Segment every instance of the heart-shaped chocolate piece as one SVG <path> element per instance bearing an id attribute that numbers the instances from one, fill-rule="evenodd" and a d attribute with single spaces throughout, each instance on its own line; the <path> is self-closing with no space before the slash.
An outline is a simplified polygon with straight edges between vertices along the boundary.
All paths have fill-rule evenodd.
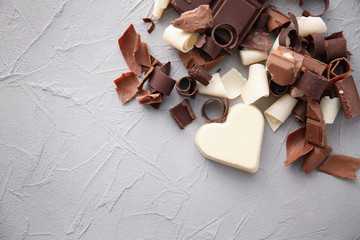
<path id="1" fill-rule="evenodd" d="M 227 119 L 224 123 L 211 123 L 203 125 L 196 133 L 195 141 L 196 145 L 203 156 L 211 160 L 236 168 L 252 173 L 254 173 L 258 170 L 263 136 L 264 128 L 264 119 L 263 114 L 254 106 L 240 103 L 230 108 Z"/>

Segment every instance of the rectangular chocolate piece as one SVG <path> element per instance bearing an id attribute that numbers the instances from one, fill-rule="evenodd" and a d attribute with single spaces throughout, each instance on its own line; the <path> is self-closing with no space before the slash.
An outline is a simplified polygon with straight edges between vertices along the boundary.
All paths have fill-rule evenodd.
<path id="1" fill-rule="evenodd" d="M 242 41 L 250 31 L 255 22 L 266 5 L 267 5 L 268 1 L 260 0 L 220 0 L 216 6 L 213 11 L 214 27 L 224 24 L 231 26 L 235 32 L 234 43 L 231 43 L 229 47 L 225 49 L 231 53 L 239 46 Z M 216 32 L 214 37 L 221 39 L 226 42 L 229 36 L 222 31 Z"/>
<path id="2" fill-rule="evenodd" d="M 170 5 L 180 14 L 187 11 L 192 10 L 200 6 L 200 5 L 204 5 L 206 4 L 210 5 L 215 0 L 171 0 Z"/>
<path id="3" fill-rule="evenodd" d="M 323 121 L 317 121 L 310 118 L 307 118 L 306 123 L 306 140 L 311 143 L 317 146 L 321 147 L 325 147 L 327 144 L 327 136 L 325 122 Z"/>
<path id="4" fill-rule="evenodd" d="M 335 85 L 343 110 L 347 119 L 350 119 L 355 117 L 359 115 L 360 113 L 360 99 L 354 80 L 352 76 L 350 76 L 344 79 L 343 79 L 336 82 Z"/>
<path id="5" fill-rule="evenodd" d="M 326 64 L 315 59 L 309 56 L 305 56 L 303 62 L 303 66 L 304 68 L 313 72 L 319 75 L 322 75 L 326 68 L 327 68 L 327 64 Z"/>

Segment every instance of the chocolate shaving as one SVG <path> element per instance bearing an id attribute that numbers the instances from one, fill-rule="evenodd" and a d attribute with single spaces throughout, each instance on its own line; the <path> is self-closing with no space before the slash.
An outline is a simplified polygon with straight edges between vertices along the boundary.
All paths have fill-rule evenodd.
<path id="1" fill-rule="evenodd" d="M 180 18 L 179 18 L 175 20 L 170 23 L 171 24 L 175 27 L 183 30 L 189 32 L 201 33 L 208 29 L 213 27 L 214 22 L 213 21 L 211 10 L 209 5 L 200 5 L 200 6 L 190 11 L 185 12 L 181 14 Z"/>
<path id="2" fill-rule="evenodd" d="M 147 23 L 151 23 L 151 25 L 149 29 L 147 30 L 149 34 L 151 34 L 155 28 L 155 24 L 151 18 L 142 18 L 143 22 Z"/>
<path id="3" fill-rule="evenodd" d="M 120 99 L 124 105 L 126 103 L 136 96 L 137 92 L 138 92 L 137 87 L 139 83 L 135 73 L 131 72 L 126 72 L 128 73 L 123 73 L 120 77 L 113 81 L 117 87 L 116 90 Z"/>
<path id="4" fill-rule="evenodd" d="M 290 45 L 294 50 L 295 52 L 300 53 L 302 50 L 302 46 L 301 41 L 296 30 L 292 29 L 286 29 L 282 31 L 281 32 L 279 36 L 279 45 L 285 47 L 286 47 L 286 38 L 289 37 L 290 39 Z"/>
<path id="5" fill-rule="evenodd" d="M 224 102 L 218 98 L 211 98 L 207 100 L 206 100 L 202 106 L 201 110 L 201 114 L 204 120 L 208 123 L 219 123 L 225 121 L 228 112 L 229 106 L 229 99 L 226 98 Z M 207 116 L 206 112 L 206 108 L 209 103 L 210 103 L 213 102 L 220 104 L 222 110 L 222 114 L 219 118 L 215 119 L 211 119 Z"/>
<path id="6" fill-rule="evenodd" d="M 148 46 L 146 43 L 142 42 L 141 41 L 140 35 L 137 35 L 136 41 L 133 54 L 135 58 L 135 61 L 143 66 L 150 67 L 148 68 L 152 67 L 151 60 L 148 48 Z"/>
<path id="7" fill-rule="evenodd" d="M 335 176 L 335 177 L 344 178 L 356 179 L 357 178 L 356 174 L 356 170 L 360 167 L 360 159 L 348 156 L 342 155 L 336 155 L 329 157 L 324 163 L 318 170 L 318 171 Z"/>
<path id="8" fill-rule="evenodd" d="M 274 82 L 275 81 L 270 80 L 269 86 L 270 90 L 270 92 L 273 96 L 278 97 L 282 96 L 283 95 L 288 92 L 289 86 L 282 86 Z"/>
<path id="9" fill-rule="evenodd" d="M 197 47 L 201 45 L 199 43 L 198 46 L 195 47 L 201 48 L 201 50 L 207 54 L 207 55 L 211 57 L 211 59 L 215 59 L 218 56 L 222 49 L 222 47 L 218 46 L 218 44 L 214 42 L 213 38 L 210 36 L 205 36 L 204 45 L 203 43 L 201 47 Z"/>
<path id="10" fill-rule="evenodd" d="M 181 129 L 183 129 L 194 120 L 196 119 L 196 117 L 192 109 L 190 104 L 187 99 L 184 99 L 184 100 L 174 107 L 169 110 L 169 111 L 171 115 L 174 119 L 180 128 Z"/>
<path id="11" fill-rule="evenodd" d="M 179 52 L 179 56 L 184 66 L 188 69 L 189 69 L 195 64 L 196 64 L 202 67 L 206 70 L 208 71 L 217 65 L 224 57 L 224 55 L 220 54 L 214 59 L 212 60 L 207 57 L 204 53 L 202 54 L 199 49 L 193 49 L 186 53 Z"/>
<path id="12" fill-rule="evenodd" d="M 170 67 L 170 62 L 167 62 L 167 63 L 161 66 L 157 66 L 154 71 L 149 81 L 150 86 L 161 93 L 162 94 L 169 96 L 176 82 L 175 80 L 169 77 Z"/>
<path id="13" fill-rule="evenodd" d="M 176 82 L 176 88 L 179 93 L 180 94 L 186 97 L 191 97 L 189 98 L 195 99 L 197 94 L 197 82 L 192 78 L 188 76 L 187 76 L 180 79 Z"/>
<path id="14" fill-rule="evenodd" d="M 360 99 L 354 80 L 352 76 L 348 76 L 347 78 L 337 81 L 335 84 L 336 89 L 344 112 L 347 119 L 351 119 L 359 115 L 360 115 Z"/>
<path id="15" fill-rule="evenodd" d="M 324 34 L 319 33 L 317 34 L 312 34 L 307 38 L 310 40 L 309 43 L 308 50 L 312 58 L 313 57 L 324 57 L 326 54 L 326 48 L 325 39 L 323 35 Z"/>
<path id="16" fill-rule="evenodd" d="M 328 84 L 327 88 L 328 90 L 332 90 L 333 86 L 334 86 L 335 82 L 346 77 L 351 74 L 352 68 L 350 62 L 345 58 L 341 58 L 331 61 L 327 67 L 327 72 Z M 340 71 L 337 70 L 341 69 L 340 70 Z"/>
<path id="17" fill-rule="evenodd" d="M 314 149 L 314 145 L 308 143 L 305 139 L 305 127 L 302 127 L 297 130 L 293 132 L 288 135 L 286 143 L 287 155 L 287 160 L 285 163 L 286 166 L 294 162 L 298 159 L 304 156 Z"/>
<path id="18" fill-rule="evenodd" d="M 326 49 L 326 57 L 327 61 L 330 61 L 337 58 L 347 57 L 348 53 L 347 48 L 347 42 L 345 38 L 333 38 L 335 39 L 330 39 L 325 41 Z"/>
<path id="19" fill-rule="evenodd" d="M 277 33 L 283 28 L 285 28 L 289 26 L 291 22 L 289 17 L 284 14 L 275 8 L 274 6 L 270 5 L 269 7 L 264 10 L 264 13 L 269 15 L 269 18 L 267 23 L 267 27 L 269 31 L 269 32 L 273 32 L 275 29 Z"/>
<path id="20" fill-rule="evenodd" d="M 323 77 L 312 72 L 308 70 L 306 70 L 303 75 L 299 78 L 295 86 L 307 96 L 316 100 L 320 100 L 320 98 L 324 91 L 328 83 L 328 81 Z"/>
<path id="21" fill-rule="evenodd" d="M 142 91 L 141 91 L 139 96 L 136 97 L 136 99 L 139 103 L 140 104 L 148 104 L 161 103 L 162 101 L 162 95 L 159 93 L 155 93 L 151 94 L 149 90 L 144 90 Z"/>
<path id="22" fill-rule="evenodd" d="M 151 67 L 145 74 L 141 81 L 140 82 L 137 87 L 139 93 L 140 92 L 143 90 L 143 86 L 148 79 L 150 75 L 151 75 L 155 68 L 153 67 Z"/>
<path id="23" fill-rule="evenodd" d="M 194 64 L 190 69 L 188 73 L 189 73 L 190 76 L 204 85 L 207 86 L 212 78 L 212 77 L 205 69 L 200 66 L 196 64 Z"/>
<path id="24" fill-rule="evenodd" d="M 142 69 L 140 63 L 137 62 L 134 55 L 134 51 L 138 35 L 135 30 L 133 25 L 131 24 L 126 30 L 123 35 L 119 38 L 118 43 L 123 56 L 125 60 L 131 71 L 137 75 L 137 76 L 141 76 Z"/>
<path id="25" fill-rule="evenodd" d="M 304 10 L 302 14 L 303 16 L 308 17 L 310 16 L 315 17 L 320 17 L 324 15 L 327 10 L 328 10 L 330 5 L 330 1 L 328 0 L 324 0 L 325 4 L 325 8 L 323 12 L 321 14 L 315 15 L 311 14 L 308 10 Z M 303 6 L 304 2 L 304 0 L 300 0 L 300 6 Z"/>
<path id="26" fill-rule="evenodd" d="M 312 171 L 322 163 L 325 159 L 332 151 L 333 149 L 329 146 L 327 145 L 326 147 L 322 148 L 316 147 L 312 150 L 303 163 L 302 168 L 305 173 L 309 173 Z"/>
<path id="27" fill-rule="evenodd" d="M 263 51 L 267 51 L 272 47 L 272 43 L 270 39 L 269 34 L 265 33 L 263 30 L 257 29 L 253 29 L 248 35 L 242 42 L 240 46 L 246 48 L 259 50 Z"/>

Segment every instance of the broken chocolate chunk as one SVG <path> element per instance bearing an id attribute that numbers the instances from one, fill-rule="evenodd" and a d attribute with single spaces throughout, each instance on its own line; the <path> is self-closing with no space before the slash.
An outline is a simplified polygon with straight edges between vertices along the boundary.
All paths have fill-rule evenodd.
<path id="1" fill-rule="evenodd" d="M 312 171 L 322 163 L 325 159 L 332 151 L 333 149 L 329 146 L 327 145 L 326 147 L 322 148 L 316 147 L 312 150 L 303 163 L 302 168 L 305 173 L 309 173 Z"/>
<path id="2" fill-rule="evenodd" d="M 295 107 L 293 111 L 293 114 L 297 121 L 304 123 L 306 122 L 307 103 L 308 102 L 300 100 Z"/>
<path id="3" fill-rule="evenodd" d="M 325 147 L 327 144 L 327 136 L 326 127 L 323 115 L 322 110 L 318 101 L 309 98 L 307 102 L 307 106 L 306 133 L 306 140 L 316 146 L 321 147 Z"/>
<path id="4" fill-rule="evenodd" d="M 324 163 L 318 170 L 318 171 L 335 176 L 335 177 L 356 179 L 357 178 L 356 174 L 356 170 L 360 167 L 360 159 L 348 156 L 342 155 L 335 155 L 330 157 L 324 162 Z"/>
<path id="5" fill-rule="evenodd" d="M 184 12 L 192 10 L 200 6 L 201 5 L 210 5 L 214 0 L 175 0 L 171 0 L 170 3 L 171 6 L 180 14 Z"/>
<path id="6" fill-rule="evenodd" d="M 300 77 L 296 83 L 296 87 L 301 91 L 307 96 L 316 100 L 320 100 L 320 98 L 324 91 L 328 83 L 328 81 L 323 77 L 314 73 L 309 70 L 306 70 L 302 76 Z"/>
<path id="7" fill-rule="evenodd" d="M 176 19 L 170 23 L 175 27 L 183 30 L 188 32 L 192 32 L 201 33 L 208 29 L 213 27 L 213 20 L 211 10 L 209 5 L 200 5 L 200 6 L 196 8 L 193 10 L 185 12 L 181 14 L 180 18 Z"/>
<path id="8" fill-rule="evenodd" d="M 139 83 L 135 73 L 131 72 L 126 72 L 128 73 L 123 73 L 120 77 L 113 81 L 117 87 L 116 90 L 120 99 L 122 102 L 124 104 L 131 100 L 131 99 L 135 97 L 138 91 L 137 87 Z"/>
<path id="9" fill-rule="evenodd" d="M 305 72 L 306 69 L 311 71 L 319 75 L 322 75 L 326 68 L 327 68 L 327 64 L 323 63 L 324 62 L 319 61 L 316 59 L 309 56 L 305 56 L 303 60 L 303 64 L 304 70 Z"/>
<path id="10" fill-rule="evenodd" d="M 255 29 L 254 28 L 242 42 L 240 46 L 246 48 L 258 50 L 262 51 L 266 51 L 266 52 L 272 47 L 272 43 L 270 39 L 269 34 L 265 33 L 263 30 Z"/>
<path id="11" fill-rule="evenodd" d="M 205 69 L 200 66 L 196 64 L 194 64 L 190 69 L 188 73 L 189 73 L 190 76 L 204 85 L 207 86 L 212 78 L 212 77 Z"/>
<path id="12" fill-rule="evenodd" d="M 194 120 L 196 119 L 196 117 L 192 109 L 190 104 L 187 99 L 184 99 L 184 100 L 174 107 L 169 110 L 169 111 L 171 115 L 174 119 L 180 128 L 181 129 L 183 129 Z"/>
<path id="13" fill-rule="evenodd" d="M 350 119 L 360 115 L 360 99 L 354 80 L 352 76 L 348 76 L 347 78 L 337 81 L 335 84 L 336 89 L 344 112 L 347 119 Z"/>
<path id="14" fill-rule="evenodd" d="M 264 12 L 265 13 L 269 15 L 269 19 L 267 23 L 267 27 L 269 31 L 270 32 L 277 31 L 275 32 L 280 32 L 281 29 L 289 26 L 291 22 L 290 18 L 275 8 L 275 7 L 271 5 L 265 9 Z"/>

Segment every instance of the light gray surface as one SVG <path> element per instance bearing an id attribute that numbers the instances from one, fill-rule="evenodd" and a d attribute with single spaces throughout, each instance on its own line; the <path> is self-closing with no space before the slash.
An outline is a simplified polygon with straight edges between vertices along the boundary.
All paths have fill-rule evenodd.
<path id="1" fill-rule="evenodd" d="M 172 60 L 172 76 L 177 79 L 186 73 L 174 50 L 162 41 L 162 31 L 177 14 L 169 8 L 151 35 L 146 32 L 147 26 L 140 21 L 142 17 L 151 16 L 152 0 L 124 1 L 76 0 L 0 0 L 0 239 L 235 239 L 351 239 L 360 237 L 360 180 L 342 180 L 316 171 L 307 175 L 300 169 L 301 161 L 286 168 L 283 163 L 286 159 L 285 142 L 287 134 L 299 127 L 292 117 L 274 134 L 266 124 L 259 172 L 253 175 L 206 160 L 199 153 L 194 144 L 194 135 L 203 122 L 200 116 L 200 107 L 206 97 L 201 96 L 191 102 L 198 119 L 181 132 L 167 111 L 182 99 L 175 91 L 167 98 L 159 111 L 147 106 L 140 106 L 135 100 L 125 105 L 120 104 L 112 81 L 128 69 L 118 49 L 117 39 L 131 22 L 149 45 L 151 53 L 162 61 Z M 332 5 L 324 18 L 331 32 L 344 30 L 352 53 L 353 74 L 359 87 L 360 68 L 360 0 L 332 0 Z M 341 111 L 334 124 L 328 127 L 329 144 L 334 148 L 334 153 L 359 157 L 360 117 L 347 121 Z M 238 68 L 247 77 L 247 69 L 241 66 L 238 54 L 225 59 L 220 66 L 223 74 L 232 67 Z M 301 11 L 295 0 L 271 1 L 285 12 L 291 11 L 299 15 Z M 322 1 L 307 1 L 316 3 L 313 9 L 320 13 Z"/>

